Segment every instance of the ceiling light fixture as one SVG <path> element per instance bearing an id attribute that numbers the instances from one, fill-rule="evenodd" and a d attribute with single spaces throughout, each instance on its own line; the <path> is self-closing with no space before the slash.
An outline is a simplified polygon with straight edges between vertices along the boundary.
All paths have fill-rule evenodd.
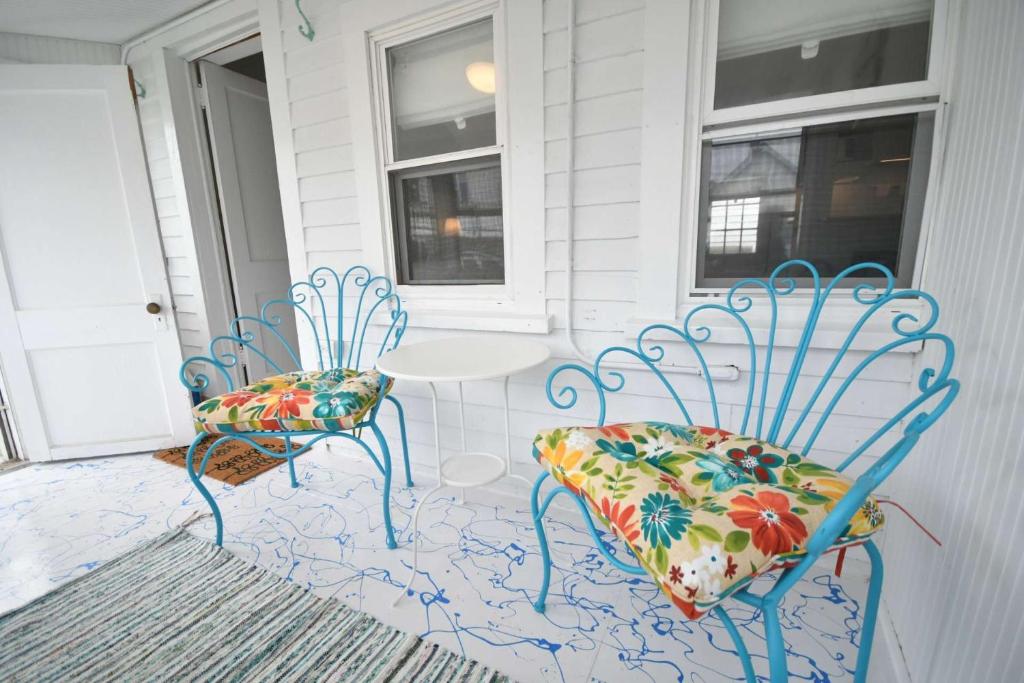
<path id="1" fill-rule="evenodd" d="M 470 85 L 478 91 L 487 94 L 494 94 L 496 90 L 496 82 L 495 65 L 491 62 L 473 62 L 468 65 L 465 70 L 466 77 Z"/>

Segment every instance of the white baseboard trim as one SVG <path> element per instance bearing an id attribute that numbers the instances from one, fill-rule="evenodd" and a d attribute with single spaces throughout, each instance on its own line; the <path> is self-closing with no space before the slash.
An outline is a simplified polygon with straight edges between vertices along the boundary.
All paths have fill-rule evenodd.
<path id="1" fill-rule="evenodd" d="M 884 597 L 879 610 L 873 651 L 867 679 L 872 683 L 912 683 L 912 679 L 903 656 L 897 633 Z"/>

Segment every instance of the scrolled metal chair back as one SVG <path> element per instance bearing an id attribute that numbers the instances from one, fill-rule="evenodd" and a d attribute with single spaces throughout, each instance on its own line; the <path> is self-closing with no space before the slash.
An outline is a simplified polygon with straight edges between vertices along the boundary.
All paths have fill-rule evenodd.
<path id="1" fill-rule="evenodd" d="M 580 394 L 572 384 L 554 390 L 564 372 L 580 373 L 593 388 L 599 399 L 598 424 L 605 424 L 608 394 L 623 390 L 627 380 L 616 360 L 626 356 L 651 370 L 676 404 L 686 425 L 694 425 L 689 408 L 659 365 L 666 358 L 665 340 L 678 342 L 696 361 L 711 408 L 713 426 L 722 429 L 718 388 L 705 353 L 706 346 L 719 340 L 709 318 L 727 321 L 742 339 L 746 366 L 740 374 L 746 399 L 738 423 L 723 428 L 789 448 L 800 439 L 800 455 L 810 452 L 839 403 L 868 367 L 896 349 L 928 343 L 938 346 L 937 363 L 921 371 L 908 402 L 861 444 L 836 469 L 842 471 L 914 413 L 897 440 L 868 472 L 872 489 L 890 473 L 918 438 L 950 406 L 959 389 L 958 381 L 949 377 L 954 357 L 954 344 L 948 336 L 932 331 L 939 317 L 939 305 L 931 295 L 916 289 L 897 289 L 891 270 L 877 263 L 862 263 L 844 269 L 824 287 L 816 267 L 804 260 L 792 260 L 780 264 L 766 280 L 748 278 L 736 283 L 721 299 L 693 308 L 678 325 L 653 324 L 639 332 L 636 347 L 614 346 L 600 352 L 591 368 L 573 362 L 555 368 L 547 380 L 547 395 L 553 405 L 564 410 L 574 406 Z M 812 381 L 808 398 L 797 406 L 797 389 L 827 302 L 846 291 L 859 311 L 820 378 Z M 869 352 L 840 378 L 835 375 L 865 327 L 878 312 L 901 300 L 918 300 L 921 313 L 899 312 L 891 320 L 892 340 Z M 780 302 L 787 298 L 808 300 L 806 319 L 787 364 L 777 352 Z M 869 278 L 885 282 L 881 285 L 863 281 L 850 288 L 840 288 L 846 282 Z M 798 288 L 795 274 L 805 270 L 809 288 Z M 756 310 L 761 326 L 752 326 L 749 319 Z M 921 409 L 931 400 L 929 411 Z"/>
<path id="2" fill-rule="evenodd" d="M 297 335 L 313 342 L 317 370 L 341 368 L 360 370 L 382 354 L 398 346 L 406 329 L 408 316 L 390 278 L 379 275 L 375 276 L 364 266 L 352 266 L 342 276 L 330 267 L 319 267 L 311 272 L 309 279 L 292 284 L 281 298 L 269 300 L 262 305 L 259 316 L 239 316 L 231 321 L 228 333 L 214 337 L 208 345 L 208 354 L 189 357 L 182 363 L 179 379 L 190 391 L 204 392 L 211 384 L 210 368 L 230 392 L 236 388 L 231 370 L 239 364 L 241 351 L 259 357 L 274 372 L 283 373 L 302 368 L 301 353 L 280 329 L 289 314 L 294 316 Z M 367 334 L 371 328 L 382 331 L 380 335 Z"/>

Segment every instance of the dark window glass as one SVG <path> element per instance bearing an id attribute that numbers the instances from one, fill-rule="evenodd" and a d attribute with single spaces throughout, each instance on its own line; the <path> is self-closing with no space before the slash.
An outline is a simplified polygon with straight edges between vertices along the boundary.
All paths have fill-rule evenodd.
<path id="1" fill-rule="evenodd" d="M 454 162 L 392 173 L 391 182 L 397 220 L 396 235 L 399 281 L 403 284 L 499 284 L 504 282 L 504 248 L 500 159 L 496 156 L 464 162 Z"/>
<path id="2" fill-rule="evenodd" d="M 933 115 L 911 114 L 812 126 L 753 139 L 707 142 L 703 149 L 697 286 L 726 287 L 739 278 L 768 276 L 778 263 L 798 257 L 814 263 L 825 278 L 833 276 L 848 266 L 868 260 L 890 267 L 902 287 L 910 284 L 929 166 Z"/>
<path id="3" fill-rule="evenodd" d="M 776 0 L 754 4 L 748 0 L 721 0 L 714 105 L 718 109 L 812 95 L 924 80 L 927 75 L 931 7 L 921 3 L 893 2 L 874 8 L 848 0 Z"/>

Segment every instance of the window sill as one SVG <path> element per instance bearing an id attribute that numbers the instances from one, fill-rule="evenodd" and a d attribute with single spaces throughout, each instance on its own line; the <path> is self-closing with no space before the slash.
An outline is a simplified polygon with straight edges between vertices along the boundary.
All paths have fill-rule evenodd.
<path id="1" fill-rule="evenodd" d="M 438 309 L 418 309 L 410 308 L 408 327 L 461 330 L 540 334 L 548 334 L 551 330 L 551 316 L 547 314 L 531 314 L 508 312 L 494 312 Z"/>

